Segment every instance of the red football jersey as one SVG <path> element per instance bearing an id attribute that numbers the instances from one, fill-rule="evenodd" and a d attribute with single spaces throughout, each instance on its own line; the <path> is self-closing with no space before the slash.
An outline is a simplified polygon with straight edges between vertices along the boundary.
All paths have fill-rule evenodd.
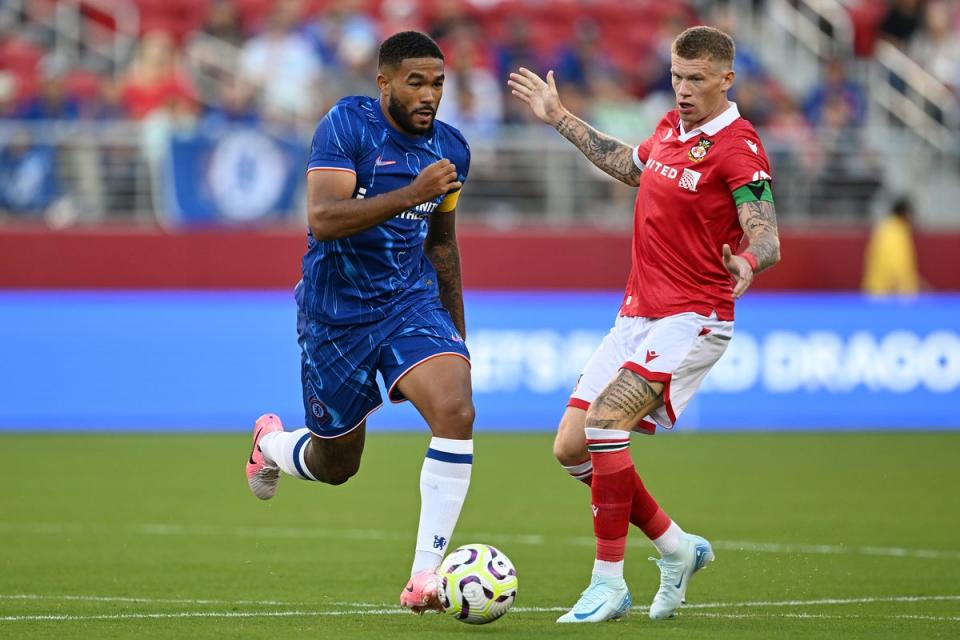
<path id="1" fill-rule="evenodd" d="M 722 247 L 726 242 L 736 254 L 743 236 L 732 192 L 750 182 L 771 178 L 768 160 L 755 129 L 739 115 L 736 104 L 732 104 L 717 118 L 690 132 L 682 132 L 678 111 L 668 112 L 657 126 L 654 134 L 635 149 L 634 161 L 643 169 L 635 205 L 632 266 L 620 315 L 656 318 L 687 312 L 695 312 L 708 317 L 715 311 L 719 320 L 734 320 L 733 281 L 722 260 Z"/>

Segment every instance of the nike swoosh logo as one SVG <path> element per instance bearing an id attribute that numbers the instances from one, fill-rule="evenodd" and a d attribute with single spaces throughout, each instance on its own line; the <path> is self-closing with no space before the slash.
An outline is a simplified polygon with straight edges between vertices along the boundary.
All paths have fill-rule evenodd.
<path id="1" fill-rule="evenodd" d="M 407 586 L 405 590 L 411 593 L 415 590 L 411 587 L 413 586 Z"/>
<path id="2" fill-rule="evenodd" d="M 396 164 L 396 160 L 385 161 L 378 157 L 375 161 L 375 166 L 380 167 L 384 166 L 388 166 Z"/>
<path id="3" fill-rule="evenodd" d="M 574 617 L 578 620 L 582 620 L 587 618 L 595 614 L 603 605 L 603 603 L 599 604 L 594 610 L 587 613 L 574 613 Z"/>
<path id="4" fill-rule="evenodd" d="M 680 589 L 682 585 L 684 578 L 684 577 L 682 574 L 681 577 L 679 581 L 675 586 L 675 588 Z"/>
<path id="5" fill-rule="evenodd" d="M 700 547 L 699 546 L 696 550 L 695 566 L 697 570 L 703 567 L 706 553 L 706 550 Z"/>
<path id="6" fill-rule="evenodd" d="M 259 427 L 253 439 L 254 444 L 250 454 L 249 460 L 249 464 L 256 464 L 252 457 L 253 453 L 256 451 L 257 443 L 258 438 L 262 430 L 262 427 Z"/>

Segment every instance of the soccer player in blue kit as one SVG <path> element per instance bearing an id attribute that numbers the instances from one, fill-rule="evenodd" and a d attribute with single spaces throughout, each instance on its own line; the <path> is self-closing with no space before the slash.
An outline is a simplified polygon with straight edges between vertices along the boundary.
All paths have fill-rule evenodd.
<path id="1" fill-rule="evenodd" d="M 434 118 L 443 92 L 444 56 L 434 41 L 422 33 L 409 31 L 395 34 L 383 42 L 379 51 L 378 98 L 354 96 L 341 99 L 320 122 L 314 135 L 307 173 L 308 239 L 296 293 L 306 428 L 285 432 L 278 417 L 269 413 L 257 419 L 246 473 L 252 493 L 264 500 L 274 496 L 281 472 L 303 480 L 342 484 L 359 471 L 367 417 L 383 403 L 375 378 L 379 370 L 392 402 L 411 401 L 430 427 L 432 436 L 420 474 L 421 510 L 411 577 L 401 595 L 401 605 L 417 612 L 441 608 L 437 594 L 437 570 L 457 522 L 470 482 L 473 452 L 472 431 L 474 413 L 464 319 L 459 254 L 455 231 L 455 207 L 470 164 L 470 149 L 459 131 Z"/>

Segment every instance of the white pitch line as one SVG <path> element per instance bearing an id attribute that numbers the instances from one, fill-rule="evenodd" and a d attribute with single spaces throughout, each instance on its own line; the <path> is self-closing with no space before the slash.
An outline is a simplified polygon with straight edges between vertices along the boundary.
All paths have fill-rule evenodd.
<path id="1" fill-rule="evenodd" d="M 204 536 L 254 538 L 323 539 L 390 541 L 408 541 L 410 537 L 409 533 L 371 529 L 332 529 L 297 527 L 239 527 L 204 525 L 158 524 L 141 524 L 122 527 L 101 525 L 84 525 L 76 523 L 0 523 L 0 532 L 47 534 L 59 535 L 67 533 L 102 532 L 116 533 L 118 529 L 135 534 L 165 536 Z M 748 541 L 713 540 L 714 549 L 729 551 L 781 554 L 853 555 L 921 559 L 960 560 L 960 551 L 872 546 L 852 546 L 828 544 L 786 543 L 768 543 Z M 595 538 L 585 536 L 559 537 L 553 538 L 537 534 L 518 534 L 458 532 L 457 537 L 462 540 L 473 539 L 496 543 L 538 546 L 543 545 L 594 546 Z M 647 548 L 650 542 L 636 537 L 628 541 L 628 546 Z"/>
<path id="2" fill-rule="evenodd" d="M 701 610 L 724 608 L 799 607 L 822 605 L 840 605 L 897 602 L 960 601 L 960 595 L 935 595 L 931 596 L 903 596 L 773 601 L 722 602 L 689 604 L 683 606 L 683 612 L 700 617 L 741 618 L 783 617 L 790 618 L 847 618 L 851 617 L 931 620 L 936 621 L 960 621 L 958 616 L 933 616 L 909 614 L 890 616 L 812 614 L 808 613 L 715 613 Z M 330 605 L 350 607 L 346 610 L 333 611 L 193 612 L 101 614 L 83 615 L 58 614 L 15 615 L 0 617 L 0 622 L 37 621 L 120 620 L 124 619 L 240 617 L 308 617 L 315 616 L 338 617 L 354 615 L 409 615 L 406 610 L 381 604 L 367 603 L 331 602 Z M 46 596 L 35 594 L 0 594 L 0 599 L 47 600 L 74 601 L 79 600 L 112 602 L 212 604 L 242 605 L 247 604 L 299 605 L 303 603 L 270 601 L 189 599 L 166 599 L 99 596 Z M 519 613 L 547 613 L 566 612 L 568 607 L 514 607 L 513 611 Z M 637 612 L 646 612 L 648 607 L 639 605 L 631 609 Z"/>
<path id="3" fill-rule="evenodd" d="M 800 607 L 820 605 L 838 605 L 879 603 L 945 601 L 960 601 L 960 595 L 936 595 L 934 596 L 900 596 L 847 598 L 843 599 L 833 598 L 806 600 L 769 601 L 758 601 L 736 602 L 694 603 L 683 605 L 683 609 L 741 608 L 758 607 Z M 642 607 L 644 611 L 648 607 Z"/>
<path id="4" fill-rule="evenodd" d="M 146 619 L 225 618 L 288 617 L 330 617 L 384 615 L 410 615 L 410 612 L 395 608 L 388 609 L 367 609 L 339 611 L 221 612 L 132 613 L 128 614 L 75 615 L 65 614 L 51 614 L 8 616 L 0 617 L 0 622 L 44 621 L 69 622 L 76 621 Z M 769 618 L 792 619 L 866 619 L 917 620 L 940 622 L 960 622 L 960 616 L 900 615 L 867 615 L 861 614 L 841 615 L 806 613 L 735 613 L 729 614 L 709 612 L 690 612 L 686 614 L 695 617 L 730 619 L 756 619 Z M 541 612 L 559 612 L 566 611 L 567 607 L 529 608 L 518 607 L 513 610 L 518 613 Z"/>
<path id="5" fill-rule="evenodd" d="M 359 609 L 352 611 L 283 611 L 261 612 L 188 612 L 156 613 L 105 614 L 89 615 L 77 615 L 61 614 L 6 616 L 0 618 L 0 622 L 39 621 L 69 621 L 102 620 L 149 619 L 210 618 L 244 618 L 267 617 L 304 617 L 327 616 L 370 615 L 394 615 L 405 614 L 410 615 L 409 611 L 390 609 Z"/>
<path id="6" fill-rule="evenodd" d="M 315 602 L 295 602 L 271 600 L 234 600 L 212 599 L 177 599 L 138 597 L 114 596 L 22 594 L 0 594 L 0 600 L 41 600 L 64 601 L 113 602 L 120 602 L 154 604 L 231 605 L 301 606 L 314 606 L 318 604 L 363 608 L 381 608 L 389 606 L 383 603 L 370 603 L 339 601 Z"/>

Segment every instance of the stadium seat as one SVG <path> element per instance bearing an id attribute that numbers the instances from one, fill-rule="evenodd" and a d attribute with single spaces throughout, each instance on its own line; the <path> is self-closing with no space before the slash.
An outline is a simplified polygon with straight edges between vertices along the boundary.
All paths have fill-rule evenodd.
<path id="1" fill-rule="evenodd" d="M 18 75 L 34 73 L 37 69 L 38 64 L 45 54 L 43 50 L 26 40 L 21 38 L 14 37 L 0 43 L 0 68 L 6 69 Z"/>

